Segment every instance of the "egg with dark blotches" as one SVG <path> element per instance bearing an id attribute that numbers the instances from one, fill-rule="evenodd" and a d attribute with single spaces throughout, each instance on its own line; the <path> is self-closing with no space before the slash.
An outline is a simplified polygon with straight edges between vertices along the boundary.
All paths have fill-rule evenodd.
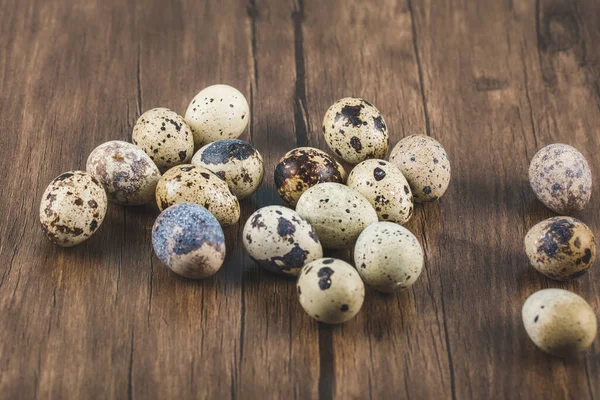
<path id="1" fill-rule="evenodd" d="M 531 294 L 522 307 L 522 318 L 527 334 L 537 347 L 549 354 L 560 357 L 572 357 L 588 349 L 592 345 L 597 333 L 597 321 L 595 313 L 586 300 L 576 294 L 566 290 L 558 289 L 544 289 Z"/>
<path id="2" fill-rule="evenodd" d="M 209 170 L 200 166 L 187 164 L 173 167 L 164 174 L 156 187 L 156 202 L 161 211 L 175 204 L 187 202 L 201 205 L 214 215 L 223 226 L 231 225 L 237 222 L 240 216 L 240 206 L 237 199 L 230 190 L 225 181 Z"/>
<path id="3" fill-rule="evenodd" d="M 577 149 L 565 144 L 551 144 L 538 151 L 531 161 L 529 169 L 529 181 L 536 196 L 545 206 L 560 214 L 570 214 L 581 210 L 586 206 L 590 199 L 592 191 L 592 174 L 586 159 Z"/>
<path id="4" fill-rule="evenodd" d="M 373 159 L 363 161 L 354 167 L 350 173 L 347 180 L 347 185 L 361 194 L 371 203 L 381 221 L 389 221 L 404 224 L 412 217 L 414 208 L 412 192 L 407 181 L 400 170 L 395 165 L 383 160 Z"/>
<path id="5" fill-rule="evenodd" d="M 252 214 L 245 224 L 243 232 L 243 244 L 250 257 L 260 266 L 272 272 L 282 273 L 296 276 L 304 264 L 322 257 L 322 247 L 315 231 L 309 223 L 296 212 L 288 208 L 280 206 L 268 206 L 258 210 Z"/>
<path id="6" fill-rule="evenodd" d="M 426 135 L 411 135 L 399 141 L 390 154 L 390 162 L 399 168 L 409 184 L 415 201 L 421 203 L 434 201 L 440 198 L 447 190 L 451 176 L 451 168 L 447 153 L 438 141 Z"/>
<path id="7" fill-rule="evenodd" d="M 337 324 L 346 322 L 354 317 L 360 310 L 364 301 L 365 290 L 364 285 L 357 271 L 349 264 L 341 260 L 332 258 L 322 258 L 306 264 L 300 272 L 297 283 L 297 291 L 300 303 L 303 308 L 310 316 L 318 321 L 330 324 Z"/>
<path id="8" fill-rule="evenodd" d="M 366 100 L 359 98 L 348 97 L 339 100 L 332 105 L 325 114 L 322 126 L 325 139 L 330 149 L 347 162 L 351 164 L 356 164 L 367 159 L 373 158 L 382 159 L 387 154 L 389 137 L 386 124 L 379 110 Z"/>
<path id="9" fill-rule="evenodd" d="M 309 188 L 320 183 L 329 182 L 344 183 L 346 179 L 346 172 L 340 163 L 326 153 L 318 149 L 309 147 L 300 147 L 287 152 L 281 159 L 275 168 L 274 179 L 277 190 L 279 194 L 287 204 L 294 207 L 302 194 Z"/>
<path id="10" fill-rule="evenodd" d="M 565 281 L 584 275 L 595 261 L 596 251 L 593 233 L 587 225 L 577 219 L 569 217 L 553 217 L 537 224 L 530 229 L 525 238 L 525 249 L 531 264 L 536 270 L 554 280 Z"/>
<path id="11" fill-rule="evenodd" d="M 152 242 L 154 251 L 158 258 L 172 271 L 184 277 L 195 279 L 202 279 L 214 275 L 221 267 L 224 261 L 226 253 L 225 239 L 223 231 L 217 220 L 206 208 L 194 203 L 179 203 L 163 211 L 155 221 L 152 231 Z"/>
<path id="12" fill-rule="evenodd" d="M 69 171 L 58 176 L 49 184 L 43 194 L 39 210 L 40 223 L 43 231 L 49 240 L 62 247 L 72 247 L 85 241 L 96 232 L 102 223 L 107 209 L 107 197 L 104 189 L 98 181 L 91 175 L 83 171 Z"/>
<path id="13" fill-rule="evenodd" d="M 116 140 L 107 142 L 95 148 L 88 157 L 86 168 L 87 172 L 94 176 L 103 186 L 106 191 L 109 200 L 116 203 L 127 205 L 141 205 L 153 201 L 156 185 L 161 176 L 159 169 L 146 153 L 140 148 L 130 143 Z"/>
<path id="14" fill-rule="evenodd" d="M 192 164 L 199 165 L 210 170 L 226 181 L 230 189 L 239 200 L 246 198 L 255 192 L 259 187 L 262 181 L 264 172 L 262 155 L 249 143 L 238 139 L 228 139 L 214 142 L 203 147 L 196 153 L 192 159 Z"/>

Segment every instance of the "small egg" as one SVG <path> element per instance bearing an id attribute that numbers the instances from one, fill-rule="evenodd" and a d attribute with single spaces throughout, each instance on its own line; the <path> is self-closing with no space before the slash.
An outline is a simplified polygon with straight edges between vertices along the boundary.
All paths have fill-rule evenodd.
<path id="1" fill-rule="evenodd" d="M 275 168 L 274 179 L 279 194 L 287 204 L 294 207 L 302 194 L 309 188 L 319 183 L 330 182 L 344 183 L 346 179 L 346 173 L 341 164 L 328 154 L 318 149 L 309 147 L 300 147 L 290 151 L 283 156 Z"/>
<path id="2" fill-rule="evenodd" d="M 365 197 L 356 191 L 342 184 L 336 183 L 321 183 L 310 188 L 298 200 L 296 211 L 314 227 L 324 248 L 340 249 L 353 245 L 360 234 L 366 227 L 378 221 L 377 213 Z"/>
<path id="3" fill-rule="evenodd" d="M 537 347 L 550 354 L 560 357 L 570 357 L 588 349 L 592 344 L 597 334 L 597 321 L 595 313 L 587 302 L 581 297 L 569 291 L 560 289 L 543 289 L 532 294 L 523 305 L 522 312 L 523 322 L 528 335 Z"/>
<path id="4" fill-rule="evenodd" d="M 237 138 L 242 134 L 246 127 L 250 118 L 250 114 L 248 102 L 242 93 L 236 89 L 230 86 L 222 84 L 217 84 L 204 89 L 197 94 L 189 105 L 185 114 L 185 120 L 192 129 L 196 148 L 216 140 Z"/>
<path id="5" fill-rule="evenodd" d="M 365 292 L 364 284 L 356 270 L 349 264 L 339 259 L 327 258 L 321 258 L 305 265 L 299 275 L 297 283 L 297 291 L 301 305 L 310 316 L 318 321 L 330 324 L 336 324 L 343 323 L 353 318 L 360 310 L 363 304 Z"/>
<path id="6" fill-rule="evenodd" d="M 367 227 L 360 235 L 356 243 L 354 251 L 354 259 L 358 272 L 365 283 L 379 291 L 386 292 L 391 292 L 408 288 L 417 280 L 423 270 L 424 260 L 422 248 L 416 237 L 407 229 L 395 223 L 389 222 L 378 222 Z"/>
<path id="7" fill-rule="evenodd" d="M 544 205 L 559 214 L 568 215 L 581 210 L 586 206 L 590 199 L 592 191 L 592 176 L 590 168 L 584 156 L 574 148 L 565 144 L 552 144 L 543 148 L 535 154 L 530 164 L 529 171 L 529 181 L 536 196 Z"/>
<path id="8" fill-rule="evenodd" d="M 357 191 L 365 197 L 375 209 L 380 220 L 395 222 L 401 224 L 405 224 L 413 216 L 413 197 L 408 183 L 402 173 L 395 165 L 383 160 L 372 159 L 363 161 L 354 167 L 348 177 L 347 186 Z"/>
<path id="9" fill-rule="evenodd" d="M 39 213 L 42 230 L 50 241 L 62 247 L 71 247 L 83 242 L 95 233 L 102 223 L 107 209 L 107 198 L 105 190 L 93 176 L 83 171 L 69 171 L 58 176 L 50 183 L 44 192 L 40 205 Z"/>
<path id="10" fill-rule="evenodd" d="M 173 166 L 190 162 L 194 149 L 193 133 L 180 115 L 166 108 L 155 108 L 147 111 L 139 117 L 133 129 L 132 138 L 132 142 L 146 152 L 158 167 L 162 173 Z"/>
<path id="11" fill-rule="evenodd" d="M 258 210 L 252 214 L 245 224 L 243 232 L 243 244 L 250 257 L 262 267 L 272 272 L 278 272 L 296 276 L 304 264 L 323 257 L 321 244 L 312 226 L 296 212 L 288 208 L 280 206 L 268 206 Z"/>
<path id="12" fill-rule="evenodd" d="M 389 137 L 385 122 L 378 109 L 366 100 L 348 97 L 338 100 L 328 109 L 324 117 L 322 126 L 325 139 L 331 150 L 347 162 L 351 164 L 356 164 L 367 159 L 373 158 L 382 159 L 387 154 Z"/>
<path id="13" fill-rule="evenodd" d="M 390 154 L 390 162 L 399 168 L 410 185 L 415 202 L 421 203 L 434 201 L 441 197 L 445 192 L 449 184 L 451 173 L 450 163 L 446 152 L 439 142 L 429 136 L 423 135 L 411 135 L 399 141 Z"/>
<path id="14" fill-rule="evenodd" d="M 196 153 L 192 159 L 192 164 L 198 165 L 207 168 L 226 181 L 230 189 L 239 200 L 246 198 L 255 192 L 259 187 L 262 181 L 264 173 L 263 162 L 262 156 L 250 143 L 236 139 L 218 140 L 203 147 Z"/>
<path id="15" fill-rule="evenodd" d="M 86 165 L 87 172 L 94 176 L 103 185 L 110 201 L 120 204 L 129 205 L 140 205 L 153 201 L 156 185 L 161 175 L 157 167 L 147 154 L 140 148 L 130 143 L 122 141 L 109 141 L 95 148 L 89 156 Z"/>
<path id="16" fill-rule="evenodd" d="M 207 208 L 223 226 L 231 225 L 237 222 L 240 216 L 240 207 L 237 199 L 230 190 L 225 181 L 209 170 L 203 167 L 189 164 L 173 167 L 164 174 L 156 186 L 156 202 L 161 211 L 177 203 L 195 203 Z"/>
<path id="17" fill-rule="evenodd" d="M 554 280 L 564 281 L 584 275 L 594 262 L 596 254 L 594 235 L 587 225 L 577 219 L 569 217 L 553 217 L 539 223 L 530 229 L 525 238 L 525 249 L 531 264 L 536 270 Z"/>
<path id="18" fill-rule="evenodd" d="M 184 277 L 195 279 L 202 279 L 213 275 L 220 269 L 224 261 L 226 253 L 225 239 L 223 231 L 216 218 L 206 209 L 198 204 L 190 203 L 179 203 L 165 210 L 157 217 L 152 230 L 152 242 L 154 251 L 158 258 L 172 271 Z"/>

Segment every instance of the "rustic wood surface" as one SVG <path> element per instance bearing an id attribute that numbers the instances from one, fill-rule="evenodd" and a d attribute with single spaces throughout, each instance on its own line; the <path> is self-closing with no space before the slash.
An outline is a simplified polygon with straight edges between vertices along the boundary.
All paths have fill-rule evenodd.
<path id="1" fill-rule="evenodd" d="M 98 0 L 0 0 L 0 344 L 0 399 L 33 398 L 164 398 L 415 398 L 549 398 L 600 399 L 600 342 L 580 359 L 564 361 L 544 355 L 526 337 L 519 310 L 528 295 L 545 287 L 563 287 L 578 293 L 600 311 L 600 274 L 597 270 L 567 285 L 550 281 L 528 267 L 522 241 L 528 228 L 553 214 L 536 200 L 527 182 L 528 161 L 541 146 L 558 141 L 574 145 L 587 157 L 595 176 L 600 176 L 600 4 L 594 0 L 569 1 L 331 0 L 211 0 L 182 2 Z M 425 132 L 443 143 L 451 158 L 453 173 L 450 189 L 440 201 L 420 207 L 407 226 L 421 241 L 426 253 L 425 271 L 411 290 L 390 296 L 368 291 L 362 312 L 348 324 L 333 327 L 317 324 L 302 311 L 295 294 L 295 282 L 259 270 L 244 253 L 240 237 L 244 220 L 258 207 L 282 203 L 274 189 L 272 171 L 283 152 L 301 144 L 327 149 L 319 125 L 327 106 L 347 95 L 362 96 L 377 105 L 388 122 L 393 144 L 406 135 Z M 244 92 L 251 104 L 252 122 L 242 138 L 251 141 L 265 157 L 266 178 L 259 192 L 243 203 L 241 223 L 226 230 L 229 252 L 226 264 L 214 278 L 199 282 L 182 279 L 167 271 L 151 251 L 150 230 L 158 211 L 152 207 L 111 206 L 101 229 L 89 242 L 70 250 L 53 247 L 42 234 L 38 220 L 39 199 L 47 184 L 62 171 L 84 168 L 87 155 L 98 144 L 113 139 L 129 140 L 135 119 L 145 110 L 162 105 L 182 113 L 196 92 L 212 83 L 229 83 Z M 600 234 L 600 210 L 596 197 L 578 217 Z"/>

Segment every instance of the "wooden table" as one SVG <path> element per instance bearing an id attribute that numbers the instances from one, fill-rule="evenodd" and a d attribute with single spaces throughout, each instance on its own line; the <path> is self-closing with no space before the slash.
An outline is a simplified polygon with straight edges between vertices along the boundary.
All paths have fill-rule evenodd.
<path id="1" fill-rule="evenodd" d="M 485 1 L 354 0 L 126 2 L 115 0 L 0 0 L 0 171 L 0 398 L 113 398 L 281 398 L 455 398 L 600 398 L 600 342 L 580 359 L 565 361 L 549 357 L 535 348 L 525 334 L 519 310 L 527 296 L 541 288 L 560 287 L 579 293 L 600 311 L 600 274 L 596 271 L 566 285 L 551 281 L 529 268 L 522 243 L 528 228 L 553 214 L 537 201 L 527 182 L 528 163 L 539 147 L 559 141 L 576 146 L 587 158 L 596 177 L 600 175 L 600 5 L 594 0 Z M 407 227 L 418 236 L 427 254 L 424 272 L 411 290 L 390 296 L 368 291 L 362 313 L 344 326 L 321 326 L 304 314 L 297 300 L 294 281 L 261 271 L 246 256 L 241 244 L 242 223 L 258 207 L 282 203 L 274 188 L 272 171 L 279 158 L 292 147 L 308 145 L 328 150 L 320 129 L 322 114 L 337 98 L 350 95 L 363 96 L 383 111 L 394 144 L 408 134 L 425 133 L 441 141 L 450 155 L 453 171 L 451 186 L 440 202 L 419 206 Z M 244 91 L 251 105 L 252 121 L 242 138 L 251 141 L 265 157 L 266 178 L 259 192 L 242 204 L 242 222 L 226 231 L 229 253 L 225 266 L 214 278 L 203 281 L 184 280 L 167 271 L 153 254 L 149 237 L 157 208 L 111 206 L 102 227 L 90 241 L 71 250 L 52 246 L 41 232 L 37 216 L 41 194 L 49 182 L 64 170 L 82 169 L 92 148 L 111 139 L 129 140 L 135 120 L 145 110 L 163 105 L 182 113 L 196 92 L 212 83 L 227 83 Z M 600 210 L 596 197 L 578 216 L 600 234 Z"/>

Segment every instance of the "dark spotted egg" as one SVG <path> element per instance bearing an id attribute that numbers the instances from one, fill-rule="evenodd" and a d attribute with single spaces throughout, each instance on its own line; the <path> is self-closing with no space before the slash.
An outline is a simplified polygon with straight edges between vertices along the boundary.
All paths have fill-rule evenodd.
<path id="1" fill-rule="evenodd" d="M 289 208 L 278 206 L 268 206 L 258 210 L 250 216 L 244 227 L 243 234 L 243 244 L 250 257 L 259 265 L 267 270 L 296 276 L 304 264 L 322 257 L 322 248 L 319 240 L 312 226 L 297 213 Z"/>

